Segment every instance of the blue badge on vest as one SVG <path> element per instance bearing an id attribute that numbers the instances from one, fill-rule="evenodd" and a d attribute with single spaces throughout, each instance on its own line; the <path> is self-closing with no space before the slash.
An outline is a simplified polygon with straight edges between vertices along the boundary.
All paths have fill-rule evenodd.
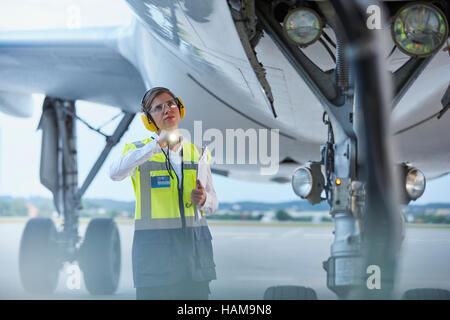
<path id="1" fill-rule="evenodd" d="M 168 176 L 154 176 L 152 177 L 151 178 L 151 187 L 153 188 L 170 187 L 170 177 Z"/>

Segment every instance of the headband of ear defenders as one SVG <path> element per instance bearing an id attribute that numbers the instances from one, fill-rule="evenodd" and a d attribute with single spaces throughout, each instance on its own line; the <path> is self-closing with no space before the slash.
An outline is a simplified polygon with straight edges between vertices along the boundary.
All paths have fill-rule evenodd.
<path id="1" fill-rule="evenodd" d="M 155 132 L 159 130 L 159 129 L 156 124 L 150 113 L 146 109 L 141 115 L 141 119 L 145 127 L 150 131 Z M 176 97 L 175 96 L 175 100 L 177 104 L 180 114 L 180 119 L 183 119 L 185 114 L 185 107 L 183 103 L 180 98 Z"/>

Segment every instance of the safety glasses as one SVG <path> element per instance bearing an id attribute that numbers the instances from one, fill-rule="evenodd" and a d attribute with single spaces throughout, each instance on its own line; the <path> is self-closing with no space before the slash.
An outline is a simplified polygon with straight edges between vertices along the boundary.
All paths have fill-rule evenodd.
<path id="1" fill-rule="evenodd" d="M 170 99 L 164 103 L 151 107 L 149 110 L 150 113 L 155 115 L 159 114 L 163 112 L 166 105 L 169 108 L 177 108 L 178 106 L 176 99 Z"/>

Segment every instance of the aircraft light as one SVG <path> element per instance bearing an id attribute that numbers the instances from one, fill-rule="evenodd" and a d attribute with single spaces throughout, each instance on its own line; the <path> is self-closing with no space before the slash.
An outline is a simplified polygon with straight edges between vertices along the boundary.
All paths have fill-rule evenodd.
<path id="1" fill-rule="evenodd" d="M 292 180 L 292 184 L 294 192 L 299 196 L 303 198 L 305 198 L 311 193 L 312 187 L 312 180 L 313 180 L 311 171 L 307 168 L 300 168 L 298 169 L 297 169 L 293 176 Z"/>
<path id="2" fill-rule="evenodd" d="M 415 57 L 424 57 L 435 53 L 445 42 L 448 36 L 448 22 L 445 16 L 441 10 L 432 4 L 420 2 L 415 2 L 402 7 L 396 14 L 393 20 L 391 30 L 393 39 L 398 48 L 407 55 Z"/>
<path id="3" fill-rule="evenodd" d="M 308 162 L 305 166 L 297 168 L 294 172 L 292 176 L 292 186 L 295 193 L 300 197 L 308 200 L 312 204 L 318 203 L 322 200 L 321 198 L 321 194 L 324 187 L 324 183 L 325 181 L 321 171 L 321 167 L 320 163 L 314 162 Z"/>
<path id="4" fill-rule="evenodd" d="M 401 204 L 406 205 L 412 200 L 414 201 L 423 195 L 426 187 L 426 178 L 422 171 L 412 166 L 410 163 L 404 162 L 399 165 L 399 173 L 400 185 L 401 189 L 400 200 Z"/>
<path id="5" fill-rule="evenodd" d="M 317 40 L 321 35 L 323 26 L 322 21 L 317 13 L 313 10 L 308 8 L 301 7 L 290 11 L 286 16 L 283 22 L 283 29 L 286 37 L 297 46 L 305 47 L 311 44 Z"/>
<path id="6" fill-rule="evenodd" d="M 419 198 L 424 193 L 426 184 L 426 180 L 425 175 L 418 169 L 413 167 L 408 169 L 405 180 L 405 185 L 406 191 L 408 195 L 411 200 L 415 200 Z"/>

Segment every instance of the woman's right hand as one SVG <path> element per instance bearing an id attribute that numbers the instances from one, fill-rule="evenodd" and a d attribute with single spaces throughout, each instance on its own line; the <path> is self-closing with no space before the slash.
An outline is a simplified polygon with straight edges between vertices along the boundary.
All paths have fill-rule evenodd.
<path id="1" fill-rule="evenodd" d="M 161 148 L 163 148 L 167 146 L 168 132 L 165 130 L 161 130 L 160 134 L 159 132 L 159 138 L 158 136 L 157 142 Z"/>

